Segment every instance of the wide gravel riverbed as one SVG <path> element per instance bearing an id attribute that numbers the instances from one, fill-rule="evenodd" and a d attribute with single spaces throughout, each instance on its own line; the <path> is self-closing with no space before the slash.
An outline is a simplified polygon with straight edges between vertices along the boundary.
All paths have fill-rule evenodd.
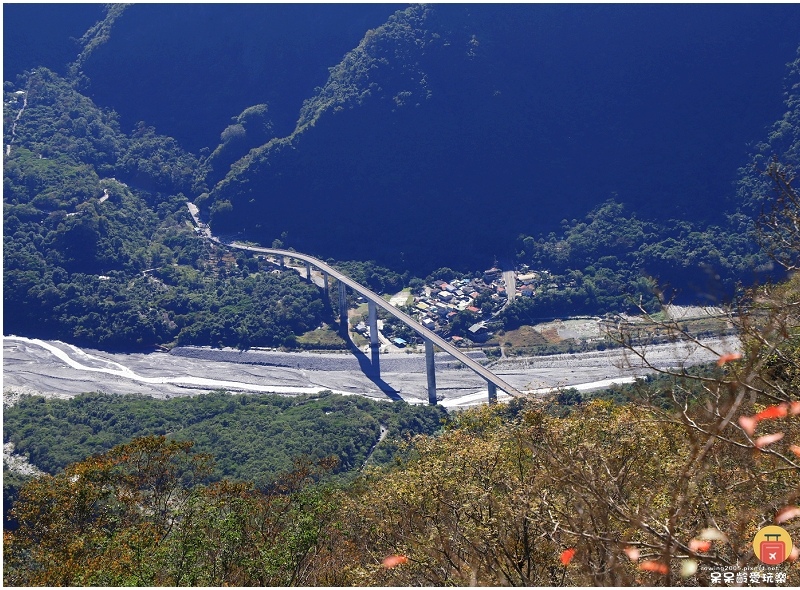
<path id="1" fill-rule="evenodd" d="M 410 403 L 427 403 L 427 383 L 424 354 L 415 353 L 390 353 L 375 355 L 359 352 L 323 353 L 263 351 L 182 347 L 169 352 L 135 353 L 111 353 L 75 347 L 61 342 L 3 336 L 3 378 L 4 404 L 12 403 L 20 393 L 29 393 L 68 398 L 84 392 L 99 391 L 115 394 L 139 394 L 161 398 L 202 394 L 217 389 L 246 393 L 278 393 L 292 395 L 317 392 L 328 389 L 337 393 L 361 395 L 375 399 L 392 400 L 402 399 Z M 637 376 L 653 372 L 638 359 L 620 349 L 599 352 L 505 359 L 486 364 L 489 368 L 517 389 L 535 394 L 561 387 L 576 387 L 582 390 L 597 389 L 615 383 L 630 382 Z M 436 385 L 441 404 L 450 408 L 478 404 L 487 401 L 486 382 L 445 353 L 436 354 Z M 693 365 L 716 360 L 719 355 L 739 349 L 735 338 L 703 340 L 703 346 L 687 344 L 654 345 L 647 350 L 647 360 L 651 365 L 662 368 Z M 471 353 L 475 360 L 487 362 L 482 352 Z M 498 400 L 509 398 L 498 390 Z"/>

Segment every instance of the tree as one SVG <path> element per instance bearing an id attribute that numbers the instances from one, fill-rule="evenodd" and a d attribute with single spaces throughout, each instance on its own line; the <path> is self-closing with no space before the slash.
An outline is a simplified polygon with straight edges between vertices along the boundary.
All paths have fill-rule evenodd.
<path id="1" fill-rule="evenodd" d="M 647 453 L 627 456 L 618 449 L 612 456 L 593 448 L 591 454 L 574 451 L 584 445 L 565 437 L 547 440 L 546 447 L 557 460 L 549 464 L 547 473 L 570 485 L 576 509 L 555 511 L 557 526 L 571 532 L 579 549 L 577 558 L 594 583 L 633 584 L 642 572 L 632 571 L 626 555 L 648 553 L 668 586 L 684 578 L 708 583 L 708 573 L 697 569 L 699 564 L 727 567 L 759 566 L 750 544 L 758 528 L 770 523 L 782 524 L 787 514 L 795 515 L 800 485 L 800 403 L 796 391 L 800 351 L 800 280 L 795 276 L 783 284 L 760 286 L 747 294 L 728 318 L 739 334 L 740 345 L 730 342 L 715 350 L 719 358 L 717 373 L 700 375 L 683 370 L 662 369 L 649 361 L 646 348 L 634 345 L 631 334 L 620 328 L 612 336 L 626 347 L 633 358 L 672 380 L 665 405 L 654 402 L 652 388 L 643 388 L 643 410 L 652 424 Z M 762 219 L 763 235 L 777 261 L 788 269 L 796 268 L 800 243 L 794 239 L 800 214 L 798 197 L 781 167 L 774 166 L 769 169 L 779 195 L 771 212 Z M 646 480 L 653 495 L 631 503 L 632 494 L 618 485 L 629 478 L 635 461 L 644 459 L 670 475 L 666 481 L 656 472 Z M 710 349 L 710 345 L 687 333 L 679 322 L 657 322 L 662 332 L 686 346 Z M 625 525 L 627 532 L 610 525 L 612 520 Z M 593 519 L 607 513 L 601 528 Z M 612 437 L 619 445 L 625 438 L 616 432 Z M 798 530 L 796 521 L 788 530 Z"/>
<path id="2" fill-rule="evenodd" d="M 190 452 L 192 445 L 152 436 L 139 439 L 73 465 L 59 475 L 39 477 L 24 486 L 12 514 L 21 524 L 15 532 L 4 532 L 4 583 L 8 585 L 78 586 L 83 585 L 122 586 L 232 585 L 285 586 L 306 583 L 307 563 L 334 506 L 330 487 L 316 484 L 322 474 L 336 465 L 332 458 L 316 461 L 299 460 L 293 469 L 262 493 L 250 484 L 222 481 L 206 486 L 199 484 L 209 472 L 210 456 Z"/>
<path id="3" fill-rule="evenodd" d="M 701 371 L 665 369 L 649 362 L 648 351 L 621 328 L 614 334 L 631 356 L 664 376 L 639 385 L 636 403 L 619 405 L 607 400 L 583 403 L 563 418 L 548 414 L 533 401 L 463 412 L 444 436 L 415 438 L 412 457 L 394 472 L 369 474 L 343 503 L 348 525 L 338 529 L 323 562 L 349 565 L 324 571 L 326 584 L 392 585 L 503 584 L 544 585 L 709 585 L 714 572 L 765 571 L 752 549 L 756 531 L 768 524 L 781 524 L 795 539 L 800 528 L 800 398 L 800 278 L 794 276 L 786 283 L 756 288 L 729 319 L 738 327 L 740 344 L 719 349 L 717 366 Z M 800 210 L 790 182 L 785 178 L 776 184 L 785 194 L 766 223 L 783 238 L 779 223 L 800 224 Z M 679 322 L 661 322 L 661 330 L 686 346 L 710 347 L 685 331 Z M 800 253 L 780 241 L 784 264 L 793 269 Z M 797 567 L 779 570 L 788 586 L 800 583 Z"/>
<path id="4" fill-rule="evenodd" d="M 74 464 L 57 476 L 46 475 L 32 480 L 21 489 L 19 499 L 11 513 L 20 524 L 18 531 L 4 534 L 4 583 L 12 585 L 117 585 L 126 584 L 147 585 L 153 581 L 147 571 L 150 566 L 149 557 L 177 522 L 176 515 L 189 498 L 189 488 L 208 473 L 209 456 L 189 454 L 192 444 L 168 441 L 163 437 L 150 436 L 116 448 L 108 453 Z"/>

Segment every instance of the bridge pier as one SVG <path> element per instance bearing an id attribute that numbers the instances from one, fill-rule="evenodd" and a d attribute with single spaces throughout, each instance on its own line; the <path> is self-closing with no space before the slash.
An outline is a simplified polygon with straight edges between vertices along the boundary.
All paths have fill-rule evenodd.
<path id="1" fill-rule="evenodd" d="M 495 383 L 491 382 L 487 382 L 488 386 L 488 404 L 497 404 L 497 387 Z"/>
<path id="2" fill-rule="evenodd" d="M 433 342 L 425 338 L 426 367 L 429 405 L 437 405 L 435 370 L 434 347 Z"/>
<path id="3" fill-rule="evenodd" d="M 306 268 L 306 279 L 310 281 L 311 279 L 311 266 L 310 262 L 306 262 L 305 264 Z"/>
<path id="4" fill-rule="evenodd" d="M 372 300 L 368 300 L 369 327 L 370 333 L 370 345 L 372 348 L 376 348 L 380 346 L 377 323 L 377 306 Z"/>
<path id="5" fill-rule="evenodd" d="M 280 267 L 283 271 L 285 268 L 285 260 L 283 255 L 279 255 L 278 257 L 280 266 Z"/>
<path id="6" fill-rule="evenodd" d="M 324 287 L 324 296 L 325 300 L 329 302 L 330 298 L 329 287 L 329 276 L 327 272 L 323 271 Z"/>
<path id="7" fill-rule="evenodd" d="M 339 302 L 340 324 L 340 329 L 342 337 L 347 337 L 349 332 L 348 328 L 347 301 L 347 294 L 345 282 L 339 281 Z"/>

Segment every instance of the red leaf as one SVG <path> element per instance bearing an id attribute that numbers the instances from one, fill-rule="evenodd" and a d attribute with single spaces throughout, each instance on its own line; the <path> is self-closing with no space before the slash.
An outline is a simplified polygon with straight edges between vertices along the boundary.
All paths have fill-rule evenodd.
<path id="1" fill-rule="evenodd" d="M 710 550 L 711 546 L 711 542 L 706 540 L 692 539 L 689 543 L 689 549 L 694 552 L 706 552 Z"/>
<path id="2" fill-rule="evenodd" d="M 632 546 L 628 546 L 623 550 L 631 561 L 635 561 L 639 559 L 640 553 L 639 549 Z"/>
<path id="3" fill-rule="evenodd" d="M 800 507 L 796 506 L 786 506 L 780 510 L 779 510 L 775 518 L 775 523 L 780 524 L 795 517 L 800 516 Z"/>
<path id="4" fill-rule="evenodd" d="M 727 354 L 722 354 L 719 358 L 717 362 L 718 366 L 722 366 L 728 362 L 741 359 L 742 357 L 741 353 L 725 353 Z"/>
<path id="5" fill-rule="evenodd" d="M 739 424 L 746 433 L 751 437 L 755 431 L 758 421 L 758 420 L 753 417 L 745 416 L 740 416 L 738 420 Z"/>
<path id="6" fill-rule="evenodd" d="M 756 414 L 753 418 L 759 421 L 767 419 L 773 419 L 786 417 L 788 408 L 787 404 L 779 404 L 781 405 L 771 406 Z"/>
<path id="7" fill-rule="evenodd" d="M 667 565 L 657 561 L 649 561 L 644 561 L 639 565 L 639 569 L 645 571 L 649 571 L 665 575 L 670 571 Z"/>
<path id="8" fill-rule="evenodd" d="M 388 568 L 393 568 L 400 564 L 404 564 L 408 562 L 408 558 L 403 555 L 392 555 L 385 557 L 382 563 L 383 567 Z"/>
<path id="9" fill-rule="evenodd" d="M 576 553 L 576 549 L 570 548 L 562 552 L 560 556 L 560 559 L 563 565 L 566 566 L 570 563 Z"/>
<path id="10" fill-rule="evenodd" d="M 768 445 L 781 440 L 784 436 L 784 432 L 779 432 L 773 434 L 760 437 L 754 441 L 755 446 L 760 449 Z"/>

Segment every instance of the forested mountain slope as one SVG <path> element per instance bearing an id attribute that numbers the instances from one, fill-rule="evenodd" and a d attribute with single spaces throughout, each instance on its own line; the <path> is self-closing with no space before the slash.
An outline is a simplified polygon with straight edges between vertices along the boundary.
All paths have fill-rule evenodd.
<path id="1" fill-rule="evenodd" d="M 328 67 L 334 64 L 359 41 L 366 31 L 383 23 L 401 5 L 391 4 L 199 4 L 132 4 L 115 23 L 110 38 L 83 63 L 83 71 L 89 80 L 85 90 L 97 104 L 117 109 L 126 130 L 142 119 L 178 140 L 184 148 L 196 153 L 205 147 L 213 148 L 222 130 L 242 111 L 254 104 L 269 103 L 276 133 L 282 136 L 292 132 L 301 103 L 328 77 Z"/>
<path id="2" fill-rule="evenodd" d="M 384 259 L 423 275 L 427 266 L 482 266 L 506 247 L 517 262 L 552 270 L 558 284 L 543 295 L 509 307 L 503 319 L 509 327 L 538 314 L 622 309 L 625 288 L 645 297 L 653 277 L 684 282 L 703 272 L 729 289 L 742 272 L 776 262 L 791 271 L 800 267 L 800 197 L 792 185 L 800 163 L 800 59 L 791 63 L 784 109 L 762 143 L 752 146 L 754 167 L 743 171 L 736 200 L 679 172 L 675 163 L 686 158 L 703 179 L 736 174 L 738 144 L 698 132 L 702 117 L 692 110 L 679 113 L 695 142 L 657 133 L 664 111 L 633 99 L 622 108 L 631 117 L 602 121 L 609 136 L 631 148 L 614 154 L 610 143 L 591 144 L 598 160 L 579 156 L 585 129 L 572 108 L 539 110 L 519 47 L 574 34 L 582 20 L 558 6 L 543 10 L 570 17 L 557 28 L 539 27 L 525 7 L 410 7 L 363 37 L 302 107 L 298 130 L 279 140 L 284 111 L 258 96 L 233 120 L 225 117 L 217 150 L 194 154 L 152 122 L 124 126 L 119 115 L 88 97 L 85 84 L 102 85 L 102 70 L 83 77 L 114 39 L 114 27 L 97 27 L 96 44 L 65 77 L 40 66 L 4 83 L 4 331 L 125 350 L 157 344 L 292 345 L 296 335 L 331 316 L 318 290 L 291 272 L 273 274 L 257 259 L 233 255 L 196 236 L 186 210 L 187 198 L 198 201 L 217 229 L 246 232 L 267 243 L 288 231 L 288 244 L 321 255 Z M 464 411 L 438 431 L 441 410 L 330 396 L 295 399 L 214 395 L 160 402 L 89 394 L 67 402 L 29 397 L 7 414 L 14 442 L 53 472 L 21 485 L 13 515 L 20 528 L 3 532 L 4 585 L 198 586 L 711 585 L 733 572 L 737 584 L 798 586 L 797 547 L 778 568 L 766 568 L 757 559 L 755 535 L 766 524 L 780 525 L 800 540 L 800 315 L 800 280 L 795 273 L 784 283 L 763 285 L 741 299 L 741 313 L 731 317 L 742 343 L 699 372 L 678 372 L 612 392 L 613 401 L 585 401 L 573 393 Z M 693 48 L 734 36 L 743 53 L 718 52 L 719 59 L 741 69 L 740 86 L 722 89 L 746 120 L 755 101 L 735 98 L 758 84 L 762 56 L 754 50 L 758 31 L 797 48 L 796 8 L 743 6 L 669 29 L 672 40 L 686 42 L 682 62 L 693 67 Z M 539 83 L 566 87 L 600 122 L 610 103 L 562 63 L 553 47 Z M 647 78 L 647 52 L 634 52 L 644 69 L 616 71 L 619 84 L 646 86 L 668 106 L 658 68 Z M 621 13 L 602 6 L 581 14 L 595 32 L 586 39 L 599 49 Z M 364 262 L 346 265 L 365 280 L 396 288 L 411 277 Z M 632 140 L 651 133 L 678 157 L 662 163 Z M 355 481 L 332 483 L 331 470 L 359 470 L 373 449 L 385 467 L 367 467 Z M 609 178 L 635 181 L 611 200 Z M 675 340 L 688 337 L 680 321 L 661 328 Z M 620 153 L 627 175 L 603 176 Z M 760 252 L 754 245 L 755 215 L 763 208 Z M 640 28 L 638 50 L 656 38 L 651 27 Z M 299 459 L 291 471 L 275 479 L 292 457 Z M 604 61 L 603 50 L 575 54 Z M 394 437 L 377 445 L 383 424 Z M 701 67 L 693 75 L 713 88 Z M 689 220 L 676 214 L 691 204 Z M 700 97 L 689 92 L 684 108 Z"/>
<path id="3" fill-rule="evenodd" d="M 442 266 L 471 272 L 491 265 L 495 258 L 555 272 L 560 287 L 513 312 L 510 325 L 528 318 L 622 310 L 656 283 L 681 290 L 688 301 L 730 298 L 736 283 L 768 268 L 749 234 L 764 191 L 760 170 L 744 170 L 738 197 L 728 184 L 747 161 L 744 142 L 763 136 L 760 131 L 737 143 L 727 134 L 735 107 L 746 111 L 736 137 L 763 127 L 767 96 L 779 103 L 779 91 L 757 85 L 783 63 L 753 63 L 764 58 L 751 45 L 765 33 L 765 19 L 796 8 L 412 6 L 381 17 L 390 6 L 369 9 L 353 22 L 377 27 L 354 36 L 355 23 L 334 34 L 348 13 L 330 12 L 330 22 L 313 24 L 334 37 L 296 58 L 271 52 L 231 65 L 230 73 L 263 61 L 264 73 L 253 74 L 244 110 L 232 103 L 222 123 L 191 115 L 183 83 L 150 92 L 150 100 L 187 105 L 187 122 L 204 129 L 218 125 L 219 143 L 214 149 L 193 155 L 183 145 L 200 145 L 176 127 L 180 140 L 142 122 L 127 126 L 137 110 L 120 98 L 122 114 L 97 106 L 87 93 L 102 99 L 129 65 L 115 60 L 135 52 L 132 29 L 147 29 L 147 38 L 160 39 L 161 27 L 147 20 L 154 9 L 166 22 L 180 21 L 181 9 L 118 6 L 86 36 L 66 79 L 41 67 L 4 84 L 4 331 L 114 348 L 174 343 L 249 346 L 291 344 L 294 337 L 328 319 L 325 307 L 316 291 L 293 276 L 268 276 L 256 260 L 226 255 L 193 234 L 184 206 L 188 198 L 199 204 L 216 232 L 231 232 L 267 244 L 280 237 L 285 245 L 327 258 L 374 259 L 406 277 L 423 276 Z M 773 154 L 789 164 L 796 150 L 797 63 L 791 68 L 784 116 L 763 145 L 756 145 L 757 165 L 761 169 Z M 703 66 L 687 62 L 671 42 L 684 35 L 690 44 L 700 43 L 693 35 L 715 17 L 717 46 Z M 658 70 L 643 56 L 625 57 L 631 46 L 646 52 L 671 50 L 665 60 L 690 82 L 669 100 Z M 694 95 L 690 89 L 714 81 L 714 96 L 728 106 L 712 117 L 714 137 L 700 136 L 698 118 L 707 113 L 711 90 Z M 282 21 L 299 30 L 309 14 L 297 7 L 267 14 L 260 7 L 253 28 L 272 14 L 265 36 Z M 218 7 L 203 9 L 175 39 L 211 27 Z M 680 157 L 694 172 L 663 159 L 657 170 L 641 159 L 655 157 L 638 141 Z M 733 71 L 712 65 L 735 59 L 748 78 L 722 92 L 719 86 Z M 599 29 L 575 43 L 573 36 L 591 22 L 630 36 L 611 44 Z M 667 16 L 684 24 L 666 33 L 635 28 Z M 224 57 L 215 36 L 205 47 L 214 72 Z M 781 53 L 791 36 L 778 18 L 773 52 Z M 279 75 L 290 63 L 305 64 L 318 74 L 293 71 L 291 83 Z M 629 104 L 608 90 L 611 85 L 629 85 Z M 726 41 L 747 30 L 752 40 L 730 49 Z M 685 117 L 657 109 L 675 98 Z M 664 134 L 667 127 L 691 131 L 681 142 Z M 307 93 L 311 77 L 318 76 L 320 63 L 334 64 Z M 243 6 L 229 13 L 230 22 L 242 22 Z"/>
<path id="4" fill-rule="evenodd" d="M 792 26 L 798 16 L 795 6 L 490 6 L 238 6 L 133 5 L 125 9 L 81 64 L 83 91 L 97 103 L 118 110 L 125 131 L 142 119 L 202 158 L 218 149 L 205 178 L 210 188 L 225 176 L 231 163 L 256 147 L 257 155 L 236 167 L 236 174 L 215 190 L 206 210 L 217 203 L 219 228 L 244 231 L 265 244 L 288 232 L 291 245 L 324 257 L 361 258 L 352 236 L 363 227 L 381 227 L 381 240 L 369 233 L 360 239 L 382 262 L 421 275 L 446 264 L 464 270 L 491 264 L 491 256 L 512 257 L 516 235 L 556 232 L 562 219 L 578 219 L 611 197 L 645 220 L 679 219 L 705 225 L 725 222 L 721 213 L 735 208 L 736 169 L 748 161 L 748 147 L 781 112 L 780 79 L 800 40 Z M 266 105 L 262 119 L 242 132 L 240 117 L 254 105 Z M 316 124 L 284 150 L 285 139 L 311 121 Z"/>
<path id="5" fill-rule="evenodd" d="M 243 341 L 279 344 L 319 325 L 326 313 L 318 288 L 303 282 L 295 272 L 250 274 L 259 264 L 232 257 L 195 235 L 186 206 L 187 195 L 196 194 L 195 175 L 200 166 L 196 157 L 182 150 L 174 139 L 158 135 L 152 128 L 140 124 L 130 136 L 122 132 L 115 112 L 100 109 L 57 74 L 42 67 L 21 78 L 19 87 L 7 82 L 4 95 L 4 143 L 9 146 L 4 163 L 4 333 L 23 334 L 110 349 L 144 348 L 177 341 L 209 345 L 245 345 Z"/>
<path id="6" fill-rule="evenodd" d="M 331 72 L 327 83 L 303 104 L 295 133 L 259 147 L 233 166 L 230 174 L 212 190 L 207 206 L 214 226 L 268 242 L 287 231 L 293 246 L 322 255 L 355 259 L 363 247 L 387 264 L 429 271 L 438 266 L 479 267 L 512 253 L 511 241 L 521 233 L 532 235 L 557 230 L 562 219 L 578 219 L 597 205 L 613 197 L 642 218 L 690 220 L 702 224 L 724 222 L 722 212 L 735 208 L 734 171 L 747 161 L 746 147 L 780 112 L 778 87 L 772 88 L 772 115 L 756 122 L 755 111 L 765 108 L 764 97 L 742 82 L 739 67 L 746 62 L 748 76 L 765 74 L 752 63 L 754 48 L 742 49 L 736 32 L 745 27 L 739 8 L 724 12 L 636 7 L 623 11 L 611 7 L 455 6 L 408 7 L 371 32 Z M 737 69 L 729 65 L 734 58 L 702 47 L 695 36 L 712 21 L 727 52 L 738 46 Z M 731 131 L 744 121 L 751 131 L 736 141 Z M 790 59 L 799 39 L 787 33 L 792 42 L 780 62 Z M 692 51 L 704 52 L 702 65 L 687 58 Z M 609 42 L 612 32 L 626 41 Z M 749 35 L 765 34 L 752 26 Z"/>

